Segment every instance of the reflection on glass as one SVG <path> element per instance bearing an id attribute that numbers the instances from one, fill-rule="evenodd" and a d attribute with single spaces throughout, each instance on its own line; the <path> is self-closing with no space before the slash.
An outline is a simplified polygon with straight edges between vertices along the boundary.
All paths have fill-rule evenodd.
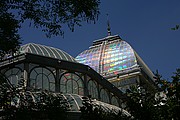
<path id="1" fill-rule="evenodd" d="M 103 89 L 101 89 L 100 94 L 101 100 L 104 102 L 109 103 L 109 97 L 107 91 Z"/>
<path id="2" fill-rule="evenodd" d="M 52 72 L 52 71 L 49 70 L 49 69 L 42 67 L 37 67 L 33 68 L 33 69 L 30 74 L 30 87 L 34 89 L 39 89 L 51 91 L 55 91 L 55 78 Z"/>
<path id="3" fill-rule="evenodd" d="M 92 98 L 94 98 L 98 99 L 98 93 L 97 86 L 95 82 L 96 81 L 91 80 L 88 82 L 88 86 L 89 96 L 90 94 Z"/>
<path id="4" fill-rule="evenodd" d="M 118 106 L 119 106 L 118 99 L 117 98 L 113 96 L 111 99 L 111 104 Z"/>
<path id="5" fill-rule="evenodd" d="M 9 79 L 9 81 L 13 86 L 17 86 L 21 79 L 23 79 L 23 73 L 21 69 L 19 68 L 13 68 L 11 69 L 10 69 L 5 72 L 5 76 Z"/>
<path id="6" fill-rule="evenodd" d="M 60 92 L 64 93 L 75 94 L 83 95 L 84 94 L 82 81 L 81 77 L 74 73 L 66 73 L 64 74 L 63 74 L 60 80 Z"/>
<path id="7" fill-rule="evenodd" d="M 121 41 L 106 42 L 108 43 L 103 47 L 104 44 L 101 45 L 90 49 L 83 52 L 76 57 L 76 60 L 81 63 L 88 65 L 101 74 L 108 73 L 112 73 L 114 74 L 118 72 L 116 71 L 120 71 L 131 67 L 137 64 L 133 49 L 132 49 L 130 45 L 124 41 L 121 40 Z M 101 49 L 104 48 L 103 50 Z"/>

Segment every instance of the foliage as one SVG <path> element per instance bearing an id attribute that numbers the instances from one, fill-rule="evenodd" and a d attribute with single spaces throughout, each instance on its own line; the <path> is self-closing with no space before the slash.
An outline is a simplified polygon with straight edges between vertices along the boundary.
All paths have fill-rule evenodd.
<path id="1" fill-rule="evenodd" d="M 171 30 L 178 30 L 179 29 L 179 25 L 174 26 L 176 27 L 171 28 Z"/>
<path id="2" fill-rule="evenodd" d="M 156 119 L 156 114 L 155 109 L 156 111 L 154 104 L 155 100 L 154 102 L 154 97 L 150 95 L 147 91 L 145 91 L 140 87 L 132 87 L 131 90 L 127 91 L 127 95 L 129 98 L 126 103 L 127 107 L 126 109 L 127 109 L 134 118 L 136 120 L 136 119 L 138 120 L 142 120 L 146 119 L 148 120 L 152 120 Z"/>
<path id="3" fill-rule="evenodd" d="M 26 21 L 30 22 L 30 26 L 32 25 L 36 28 L 40 28 L 45 32 L 47 37 L 51 37 L 53 35 L 58 36 L 56 35 L 61 35 L 65 34 L 63 30 L 66 24 L 69 27 L 71 31 L 74 31 L 74 27 L 77 26 L 81 26 L 81 23 L 85 21 L 88 22 L 94 22 L 97 20 L 99 13 L 99 5 L 100 1 L 98 0 L 1 0 L 0 5 L 0 55 L 1 59 L 3 58 L 5 54 L 8 54 L 13 55 L 16 51 L 21 43 L 21 39 L 19 34 L 18 31 L 20 29 L 21 23 L 25 22 Z"/>
<path id="4" fill-rule="evenodd" d="M 73 31 L 75 25 L 80 25 L 81 22 L 86 21 L 88 22 L 93 21 L 95 22 L 99 14 L 99 10 L 98 8 L 99 4 L 99 0 L 48 0 L 6 0 L 4 3 L 5 8 L 12 11 L 20 21 L 20 22 L 24 22 L 26 20 L 30 20 L 32 24 L 33 23 L 36 28 L 41 27 L 47 34 L 47 36 L 56 35 L 63 35 L 62 24 L 67 24 L 69 28 Z"/>
<path id="5" fill-rule="evenodd" d="M 81 110 L 82 116 L 81 114 L 81 119 L 86 120 L 96 120 L 94 119 L 99 120 L 130 120 L 131 118 L 131 117 L 124 114 L 122 110 L 117 111 L 119 112 L 115 112 L 115 110 L 111 109 L 113 110 L 108 110 L 103 108 L 103 106 L 97 104 L 93 104 L 93 100 L 92 102 L 91 98 L 85 98 L 83 101 L 83 105 L 80 110 Z"/>
<path id="6" fill-rule="evenodd" d="M 172 81 L 168 81 L 164 80 L 161 79 L 161 76 L 157 78 L 158 84 L 159 82 L 161 86 L 160 87 L 162 91 L 166 96 L 167 98 L 165 102 L 166 110 L 167 110 L 166 117 L 169 119 L 173 119 L 175 120 L 180 119 L 180 115 L 178 111 L 180 110 L 180 69 L 177 69 L 176 72 L 172 73 L 175 74 L 171 77 L 172 79 Z"/>
<path id="7" fill-rule="evenodd" d="M 154 77 L 159 88 L 159 92 L 155 94 L 151 94 L 144 90 L 140 87 L 131 89 L 127 94 L 129 96 L 129 100 L 127 102 L 127 106 L 128 110 L 130 113 L 134 118 L 135 119 L 142 120 L 146 119 L 147 120 L 172 120 L 172 119 L 176 120 L 180 119 L 180 116 L 178 111 L 180 110 L 180 69 L 177 69 L 173 76 L 172 77 L 172 81 L 168 81 L 164 79 L 163 80 L 161 75 L 159 75 L 158 71 L 156 72 L 155 77 Z"/>
<path id="8" fill-rule="evenodd" d="M 0 10 L 0 56 L 4 56 L 5 54 L 9 54 L 13 55 L 13 51 L 16 51 L 19 47 L 20 42 L 21 44 L 20 39 L 20 37 L 18 33 L 18 29 L 20 28 L 19 23 L 19 21 L 15 19 L 14 20 L 14 15 L 10 13 L 8 13 L 5 11 Z"/>
<path id="9" fill-rule="evenodd" d="M 56 120 L 61 118 L 62 119 L 67 119 L 67 115 L 66 111 L 70 110 L 69 109 L 69 106 L 66 100 L 64 100 L 62 96 L 47 92 L 48 91 L 43 91 L 34 93 L 26 90 L 14 88 L 13 86 L 8 83 L 8 79 L 7 79 L 2 75 L 0 75 L 1 80 L 0 89 L 0 109 L 1 107 L 0 114 L 0 119 L 9 120 L 19 120 L 23 119 L 30 120 L 36 120 L 43 119 Z"/>

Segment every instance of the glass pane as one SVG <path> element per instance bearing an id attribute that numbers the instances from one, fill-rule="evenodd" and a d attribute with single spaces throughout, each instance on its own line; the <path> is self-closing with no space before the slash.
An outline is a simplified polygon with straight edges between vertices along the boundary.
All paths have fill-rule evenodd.
<path id="1" fill-rule="evenodd" d="M 79 110 L 77 105 L 75 101 L 72 97 L 71 95 L 65 95 L 67 99 L 71 106 L 71 110 L 74 111 L 78 111 Z"/>
<path id="2" fill-rule="evenodd" d="M 60 86 L 61 84 L 60 89 L 60 91 L 63 92 L 77 94 L 83 95 L 83 88 L 82 79 L 77 75 L 73 73 L 67 73 L 63 75 L 60 80 Z"/>
<path id="3" fill-rule="evenodd" d="M 60 85 L 60 92 L 64 93 L 68 93 L 66 91 L 66 86 L 64 85 Z"/>
<path id="4" fill-rule="evenodd" d="M 46 50 L 43 46 L 39 45 L 39 46 L 43 52 L 45 56 L 49 56 L 49 55 Z"/>
<path id="5" fill-rule="evenodd" d="M 9 70 L 5 72 L 6 77 L 8 78 L 10 83 L 14 86 L 17 86 L 21 79 L 23 79 L 23 73 L 21 69 L 19 68 L 11 68 L 13 69 L 9 69 Z"/>
<path id="6" fill-rule="evenodd" d="M 35 87 L 36 89 L 40 89 L 47 90 L 55 91 L 55 80 L 53 73 L 48 69 L 40 67 L 36 68 L 34 68 L 30 74 L 30 85 L 33 89 Z M 51 83 L 51 87 L 50 85 Z M 54 87 L 52 87 L 53 85 Z"/>
<path id="7" fill-rule="evenodd" d="M 12 75 L 8 78 L 10 82 L 13 86 L 17 86 L 18 84 L 18 77 L 16 75 Z"/>
<path id="8" fill-rule="evenodd" d="M 36 87 L 35 84 L 35 80 L 31 79 L 30 83 L 30 87 L 33 89 L 37 88 Z"/>
<path id="9" fill-rule="evenodd" d="M 98 99 L 98 93 L 96 84 L 91 80 L 88 82 L 88 86 L 89 96 L 90 94 L 92 98 L 94 98 Z"/>
<path id="10" fill-rule="evenodd" d="M 50 91 L 55 91 L 55 84 L 53 83 L 54 84 L 50 83 Z"/>
<path id="11" fill-rule="evenodd" d="M 66 83 L 66 87 L 67 93 L 73 93 L 72 85 L 72 81 L 70 80 L 69 79 Z"/>
<path id="12" fill-rule="evenodd" d="M 113 96 L 111 100 L 111 104 L 118 106 L 119 106 L 117 98 Z"/>
<path id="13" fill-rule="evenodd" d="M 72 93 L 74 94 L 78 94 L 79 92 L 79 88 L 77 82 L 73 80 L 72 83 L 73 87 L 72 85 L 73 91 Z"/>
<path id="14" fill-rule="evenodd" d="M 44 75 L 40 74 L 37 76 L 36 83 L 37 90 L 38 89 L 42 89 L 43 88 L 42 85 L 42 76 Z"/>
<path id="15" fill-rule="evenodd" d="M 107 91 L 103 89 L 101 89 L 100 96 L 101 96 L 101 100 L 107 103 L 109 103 L 109 97 Z"/>
<path id="16" fill-rule="evenodd" d="M 82 107 L 83 106 L 82 101 L 83 100 L 79 97 L 81 96 L 73 95 L 72 95 L 78 104 L 79 107 Z"/>
<path id="17" fill-rule="evenodd" d="M 124 41 L 110 41 L 112 42 L 107 42 L 105 46 L 103 46 L 103 44 L 100 45 L 85 51 L 80 54 L 76 57 L 76 60 L 81 63 L 88 65 L 98 72 L 99 73 L 104 75 L 113 74 L 117 74 L 121 71 L 134 66 L 135 65 L 137 65 L 136 56 L 135 58 L 134 52 L 130 45 Z M 103 51 L 102 48 L 102 47 L 104 47 Z"/>
<path id="18" fill-rule="evenodd" d="M 43 83 L 43 89 L 45 90 L 49 90 L 50 88 L 49 89 L 49 84 L 50 84 L 48 79 L 47 76 L 44 75 L 42 79 Z"/>

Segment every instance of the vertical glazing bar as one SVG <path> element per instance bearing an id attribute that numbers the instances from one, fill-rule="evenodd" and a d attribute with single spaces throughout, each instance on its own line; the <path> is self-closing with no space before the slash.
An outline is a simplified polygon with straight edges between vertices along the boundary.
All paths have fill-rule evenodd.
<path id="1" fill-rule="evenodd" d="M 60 92 L 60 80 L 59 73 L 59 69 L 56 68 L 55 83 L 55 90 L 56 92 Z"/>
<path id="2" fill-rule="evenodd" d="M 84 84 L 84 96 L 88 96 L 89 95 L 88 90 L 88 86 L 87 85 L 88 81 L 87 78 L 87 74 L 84 74 L 83 82 Z"/>

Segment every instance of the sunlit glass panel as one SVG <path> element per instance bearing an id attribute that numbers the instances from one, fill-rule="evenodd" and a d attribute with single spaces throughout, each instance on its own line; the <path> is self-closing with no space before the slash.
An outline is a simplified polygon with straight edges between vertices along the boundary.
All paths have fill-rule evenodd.
<path id="1" fill-rule="evenodd" d="M 77 61 L 86 65 L 88 65 L 101 74 L 116 74 L 120 71 L 133 67 L 135 65 L 137 65 L 136 56 L 135 58 L 134 52 L 130 45 L 126 42 L 121 40 L 122 41 L 115 41 L 107 42 L 106 40 L 106 44 L 102 44 L 96 47 L 90 49 L 83 52 L 79 55 L 76 58 Z"/>

